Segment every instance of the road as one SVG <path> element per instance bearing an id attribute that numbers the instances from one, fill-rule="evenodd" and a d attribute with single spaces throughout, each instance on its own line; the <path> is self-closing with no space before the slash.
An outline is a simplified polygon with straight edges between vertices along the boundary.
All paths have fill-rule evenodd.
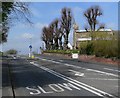
<path id="1" fill-rule="evenodd" d="M 79 60 L 67 59 L 61 57 L 40 55 L 42 56 L 37 56 L 35 60 L 30 60 L 25 57 L 14 57 L 3 58 L 2 71 L 2 83 L 3 81 L 2 87 L 3 85 L 2 92 L 3 96 L 15 96 L 13 97 L 22 96 L 94 96 L 98 96 L 106 98 L 118 98 L 119 95 L 118 92 L 119 85 L 118 87 L 118 82 L 120 78 L 119 75 L 120 71 L 118 70 L 117 66 L 112 65 L 108 65 L 96 63 L 83 62 Z"/>

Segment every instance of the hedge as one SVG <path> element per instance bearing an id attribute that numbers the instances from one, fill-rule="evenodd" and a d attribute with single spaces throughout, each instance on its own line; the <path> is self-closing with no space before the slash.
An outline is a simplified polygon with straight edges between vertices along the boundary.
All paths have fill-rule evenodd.
<path id="1" fill-rule="evenodd" d="M 94 55 L 98 57 L 112 58 L 112 57 L 116 58 L 120 58 L 119 51 L 120 53 L 120 48 L 118 48 L 118 42 L 117 38 L 118 39 L 116 35 L 115 36 L 113 35 L 109 35 L 108 37 L 108 34 L 98 33 L 99 34 L 95 33 L 94 33 L 93 37 L 92 35 L 93 39 L 92 41 L 81 42 L 79 48 L 80 46 L 80 52 L 81 54 Z M 120 44 L 120 41 L 119 42 Z"/>
<path id="2" fill-rule="evenodd" d="M 45 50 L 47 51 L 43 51 L 44 54 L 44 52 L 47 53 L 55 53 L 66 54 L 79 53 L 79 50 Z"/>

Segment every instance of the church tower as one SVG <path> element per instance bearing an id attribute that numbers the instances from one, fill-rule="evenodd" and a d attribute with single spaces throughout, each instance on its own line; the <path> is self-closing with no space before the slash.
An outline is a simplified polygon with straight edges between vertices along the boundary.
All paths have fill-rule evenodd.
<path id="1" fill-rule="evenodd" d="M 76 23 L 74 18 L 73 20 L 73 31 L 74 29 L 73 34 L 73 49 L 76 49 L 76 45 L 77 41 L 76 36 L 76 30 L 79 30 L 79 27 Z"/>

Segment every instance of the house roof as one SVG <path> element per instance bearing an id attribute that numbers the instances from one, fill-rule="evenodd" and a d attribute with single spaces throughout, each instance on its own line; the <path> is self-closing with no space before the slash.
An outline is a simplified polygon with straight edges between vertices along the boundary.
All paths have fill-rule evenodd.
<path id="1" fill-rule="evenodd" d="M 106 31 L 111 32 L 113 30 L 109 29 L 101 29 L 98 31 Z M 76 30 L 77 33 L 81 33 L 86 32 L 86 30 Z M 96 31 L 97 31 L 97 30 L 96 29 Z"/>

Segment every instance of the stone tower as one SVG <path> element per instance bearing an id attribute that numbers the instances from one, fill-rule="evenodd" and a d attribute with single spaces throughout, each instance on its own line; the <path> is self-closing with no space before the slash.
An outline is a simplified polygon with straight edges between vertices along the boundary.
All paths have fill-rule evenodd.
<path id="1" fill-rule="evenodd" d="M 73 49 L 76 49 L 76 41 L 77 43 L 76 36 L 76 30 L 79 30 L 79 27 L 76 23 L 74 19 L 73 24 L 73 31 L 74 29 L 73 34 Z"/>

